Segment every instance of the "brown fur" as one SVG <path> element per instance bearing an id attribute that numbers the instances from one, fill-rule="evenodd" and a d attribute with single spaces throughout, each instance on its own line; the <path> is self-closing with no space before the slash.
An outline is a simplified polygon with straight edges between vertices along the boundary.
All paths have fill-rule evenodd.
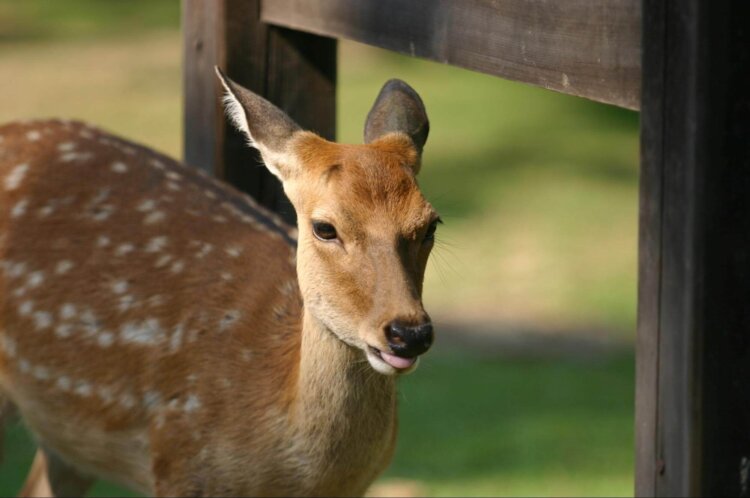
<path id="1" fill-rule="evenodd" d="M 414 176 L 419 158 L 408 138 L 395 133 L 364 146 L 337 145 L 305 132 L 295 136 L 293 154 L 300 169 L 284 184 L 300 220 L 298 249 L 297 232 L 238 192 L 154 152 L 78 123 L 48 121 L 0 126 L 0 360 L 0 397 L 8 395 L 38 439 L 78 473 L 108 478 L 150 495 L 361 495 L 392 458 L 396 431 L 395 377 L 377 374 L 368 364 L 362 349 L 368 344 L 387 349 L 382 329 L 395 316 L 418 322 L 426 317 L 421 302 L 421 284 L 429 249 L 420 240 L 434 214 L 420 194 Z M 311 235 L 311 219 L 327 215 L 347 241 L 345 248 L 319 242 Z"/>

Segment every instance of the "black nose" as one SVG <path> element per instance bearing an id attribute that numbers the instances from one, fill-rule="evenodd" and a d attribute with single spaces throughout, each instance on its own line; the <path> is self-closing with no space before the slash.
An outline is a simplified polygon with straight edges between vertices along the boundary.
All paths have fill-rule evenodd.
<path id="1" fill-rule="evenodd" d="M 395 355 L 400 357 L 411 358 L 420 355 L 428 350 L 432 344 L 433 340 L 433 328 L 430 322 L 418 325 L 407 325 L 398 321 L 393 321 L 385 327 L 385 332 L 388 343 Z"/>

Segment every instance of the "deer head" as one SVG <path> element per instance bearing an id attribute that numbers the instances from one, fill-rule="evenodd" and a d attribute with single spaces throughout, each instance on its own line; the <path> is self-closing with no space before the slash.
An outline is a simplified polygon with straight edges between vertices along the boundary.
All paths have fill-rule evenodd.
<path id="1" fill-rule="evenodd" d="M 327 329 L 347 344 L 362 351 L 374 369 L 383 374 L 403 373 L 415 369 L 419 355 L 427 351 L 433 340 L 432 326 L 421 299 L 425 266 L 432 247 L 439 217 L 420 192 L 416 179 L 429 126 L 424 106 L 418 94 L 404 82 L 394 79 L 385 84 L 366 120 L 364 145 L 347 145 L 330 142 L 301 128 L 282 111 L 264 99 L 227 78 L 216 69 L 226 92 L 225 103 L 229 116 L 251 145 L 258 149 L 268 169 L 281 180 L 285 192 L 296 210 L 299 229 L 297 271 L 305 309 L 305 318 Z"/>

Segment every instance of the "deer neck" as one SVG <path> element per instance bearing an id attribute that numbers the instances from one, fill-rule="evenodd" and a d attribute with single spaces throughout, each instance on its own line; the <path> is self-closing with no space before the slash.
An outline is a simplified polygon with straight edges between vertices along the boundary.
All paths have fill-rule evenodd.
<path id="1" fill-rule="evenodd" d="M 394 377 L 382 375 L 374 371 L 367 361 L 362 351 L 343 342 L 331 331 L 305 310 L 303 316 L 299 371 L 297 382 L 297 398 L 299 409 L 304 409 L 306 417 L 318 413 L 327 418 L 336 417 L 331 411 L 336 411 L 346 417 L 358 415 L 353 421 L 370 419 L 369 415 L 381 417 L 383 413 L 391 414 L 392 410 L 385 409 L 395 406 L 395 382 Z"/>
<path id="2" fill-rule="evenodd" d="M 319 321 L 306 312 L 303 316 L 299 371 L 296 382 L 292 427 L 297 441 L 304 445 L 309 445 L 304 452 L 314 459 L 320 459 L 326 471 L 335 474 L 335 479 L 345 478 L 346 470 L 374 466 L 373 473 L 380 471 L 390 458 L 394 441 L 396 425 L 396 398 L 395 381 L 393 377 L 381 375 L 373 370 L 361 351 L 346 344 L 338 338 Z M 345 471 L 338 467 L 339 462 Z"/>

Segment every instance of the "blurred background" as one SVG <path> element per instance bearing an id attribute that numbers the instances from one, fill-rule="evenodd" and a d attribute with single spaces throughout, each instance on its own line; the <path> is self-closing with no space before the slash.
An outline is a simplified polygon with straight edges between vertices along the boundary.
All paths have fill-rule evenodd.
<path id="1" fill-rule="evenodd" d="M 637 230 L 638 114 L 455 68 L 401 56 L 349 42 L 339 44 L 338 139 L 344 142 L 360 142 L 365 115 L 384 81 L 395 76 L 408 82 L 423 96 L 432 123 L 419 182 L 444 219 L 425 283 L 425 303 L 438 327 L 437 344 L 415 373 L 400 381 L 400 435 L 395 461 L 379 482 L 378 492 L 439 495 L 632 495 L 634 359 Z M 0 0 L 0 122 L 33 117 L 80 118 L 176 157 L 182 157 L 180 0 Z M 4 465 L 0 466 L 0 496 L 17 493 L 35 449 L 20 422 L 7 430 Z M 91 494 L 121 495 L 121 488 L 100 482 Z"/>

